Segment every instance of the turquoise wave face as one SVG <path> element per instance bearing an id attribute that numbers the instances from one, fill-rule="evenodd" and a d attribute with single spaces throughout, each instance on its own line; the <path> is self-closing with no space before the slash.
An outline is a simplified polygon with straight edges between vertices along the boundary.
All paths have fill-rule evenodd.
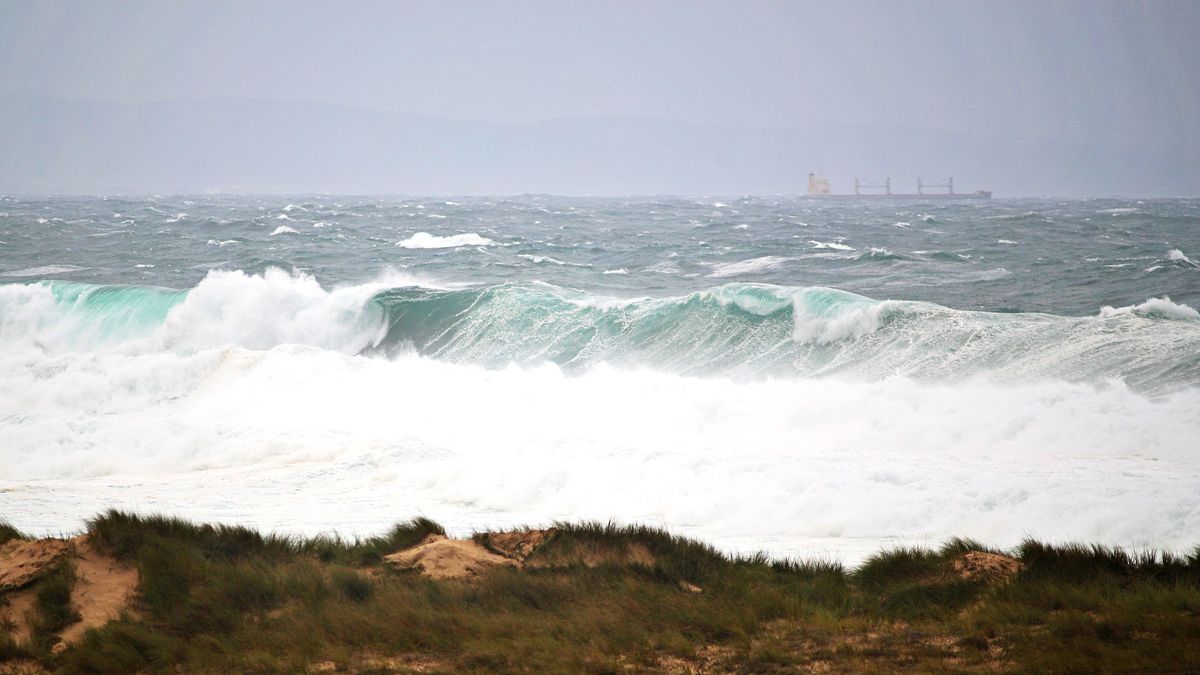
<path id="1" fill-rule="evenodd" d="M 957 311 L 930 303 L 879 301 L 833 289 L 731 284 L 679 297 L 614 301 L 546 286 L 505 285 L 479 290 L 439 291 L 413 288 L 387 290 L 371 299 L 383 309 L 389 328 L 376 349 L 386 352 L 411 349 L 430 357 L 492 366 L 549 361 L 572 369 L 602 363 L 661 369 L 685 374 L 790 375 L 848 374 L 874 380 L 896 375 L 935 379 L 952 379 L 989 374 L 1009 378 L 1053 377 L 1074 380 L 1119 379 L 1147 391 L 1200 383 L 1200 323 L 1188 308 L 1164 300 L 1087 317 Z"/>
<path id="2" fill-rule="evenodd" d="M 726 372 L 736 363 L 738 370 L 753 371 L 778 365 L 793 350 L 793 289 L 735 284 L 684 296 L 656 299 L 612 300 L 548 286 L 508 284 L 480 290 L 436 291 L 421 289 L 395 289 L 379 294 L 372 300 L 384 309 L 389 324 L 383 347 L 387 349 L 413 349 L 433 357 L 498 366 L 513 362 L 524 363 L 548 361 L 565 366 L 579 366 L 602 362 L 650 366 L 686 373 Z"/>
<path id="3" fill-rule="evenodd" d="M 877 300 L 835 289 L 733 283 L 672 297 L 615 299 L 545 284 L 515 284 L 451 290 L 381 283 L 326 290 L 309 277 L 276 271 L 260 276 L 215 271 L 192 291 L 54 282 L 0 286 L 0 316 L 8 317 L 0 330 L 0 340 L 11 345 L 25 342 L 41 349 L 81 351 L 109 348 L 180 351 L 235 346 L 259 350 L 292 343 L 353 354 L 388 357 L 413 352 L 435 359 L 492 367 L 554 363 L 572 372 L 603 364 L 704 376 L 773 377 L 844 375 L 873 381 L 897 375 L 944 382 L 977 376 L 1011 379 L 1055 378 L 1076 381 L 1121 380 L 1142 391 L 1158 392 L 1200 383 L 1200 313 L 1162 298 L 1085 317 L 962 311 L 922 302 Z"/>
<path id="4" fill-rule="evenodd" d="M 61 281 L 45 281 L 38 284 L 51 292 L 60 315 L 58 319 L 64 329 L 76 332 L 75 338 L 94 345 L 115 343 L 149 335 L 164 322 L 170 310 L 187 297 L 188 292 L 154 287 L 113 285 L 94 285 Z"/>

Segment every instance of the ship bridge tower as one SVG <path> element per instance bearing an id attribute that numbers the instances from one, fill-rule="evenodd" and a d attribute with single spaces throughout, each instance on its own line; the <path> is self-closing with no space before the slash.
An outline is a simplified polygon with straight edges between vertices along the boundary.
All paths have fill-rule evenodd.
<path id="1" fill-rule="evenodd" d="M 811 196 L 816 195 L 827 195 L 831 194 L 830 184 L 828 178 L 821 174 L 810 172 L 808 176 L 807 194 Z"/>

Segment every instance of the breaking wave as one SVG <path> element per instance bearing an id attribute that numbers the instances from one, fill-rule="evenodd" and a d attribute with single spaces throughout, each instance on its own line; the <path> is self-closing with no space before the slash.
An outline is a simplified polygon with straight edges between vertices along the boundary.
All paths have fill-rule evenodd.
<path id="1" fill-rule="evenodd" d="M 396 357 L 407 353 L 493 368 L 550 362 L 574 371 L 602 364 L 649 368 L 679 374 L 789 377 L 839 374 L 870 381 L 900 375 L 942 382 L 983 375 L 1004 380 L 1049 378 L 1077 381 L 1121 380 L 1138 391 L 1157 392 L 1200 383 L 1200 312 L 1164 297 L 1121 308 L 1104 307 L 1093 317 L 1068 317 L 1035 313 L 999 313 L 957 310 L 926 302 L 877 300 L 830 288 L 731 283 L 675 297 L 614 299 L 541 283 L 514 283 L 463 289 L 432 288 L 398 275 L 365 284 L 325 289 L 310 275 L 272 269 L 260 275 L 214 270 L 190 291 L 136 286 L 101 286 L 58 281 L 0 285 L 0 347 L 9 351 L 28 349 L 51 354 L 104 350 L 124 353 L 181 352 L 235 346 L 257 351 L 292 343 L 352 355 Z"/>

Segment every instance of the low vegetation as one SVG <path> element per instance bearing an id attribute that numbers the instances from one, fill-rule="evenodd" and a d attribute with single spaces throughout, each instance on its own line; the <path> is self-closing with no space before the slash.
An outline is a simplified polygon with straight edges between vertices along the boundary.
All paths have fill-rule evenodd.
<path id="1" fill-rule="evenodd" d="M 53 635 L 71 620 L 71 565 L 64 561 L 37 581 L 32 639 L 19 645 L 0 627 L 0 660 L 65 673 L 161 672 L 383 672 L 858 671 L 862 670 L 1072 672 L 1129 670 L 1175 672 L 1200 669 L 1200 550 L 1189 556 L 1127 553 L 1114 548 L 1027 543 L 1008 553 L 956 539 L 936 550 L 898 549 L 877 554 L 852 571 L 830 562 L 777 561 L 762 556 L 730 557 L 704 544 L 649 527 L 558 523 L 512 566 L 499 566 L 466 580 L 436 580 L 388 565 L 384 556 L 445 534 L 436 523 L 422 519 L 396 525 L 386 536 L 357 540 L 269 536 L 241 527 L 198 525 L 172 518 L 139 516 L 110 511 L 89 523 L 90 546 L 139 571 L 138 597 L 121 618 L 86 632 L 78 643 L 55 647 Z M 478 535 L 479 545 L 507 554 L 499 538 Z"/>

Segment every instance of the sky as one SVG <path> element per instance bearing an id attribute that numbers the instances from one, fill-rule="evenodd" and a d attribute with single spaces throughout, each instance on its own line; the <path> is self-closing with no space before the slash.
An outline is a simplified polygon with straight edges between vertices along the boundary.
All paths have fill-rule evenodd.
<path id="1" fill-rule="evenodd" d="M 1041 144 L 1077 144 L 1080 166 L 1065 166 L 1057 179 L 1065 194 L 1088 189 L 1071 177 L 1098 159 L 1128 166 L 1128 181 L 1145 192 L 1160 184 L 1178 192 L 1200 175 L 1200 2 L 1083 2 L 383 2 L 10 2 L 0 5 L 0 97 L 84 100 L 137 108 L 162 102 L 201 101 L 315 103 L 496 125 L 531 126 L 564 120 L 651 118 L 685 128 L 811 131 L 857 129 L 845 152 L 863 172 L 916 174 L 926 168 L 942 169 L 949 159 L 874 162 L 862 139 L 916 129 L 977 149 L 1016 147 L 1036 153 Z M 986 162 L 959 162 L 989 185 L 1026 187 L 1017 160 L 990 169 Z M 745 175 L 728 180 L 730 189 L 779 188 L 771 180 Z M 1121 188 L 1120 172 L 1111 171 L 1094 181 L 1098 193 Z M 577 185 L 580 192 L 630 187 L 616 180 Z M 451 174 L 440 191 L 459 192 L 484 184 L 473 178 L 457 186 Z M 838 149 L 823 147 L 812 155 L 827 165 Z M 29 120 L 10 117 L 11 131 L 24 133 Z M 528 192 L 553 182 L 530 174 Z M 695 182 L 698 188 L 721 187 L 716 175 Z M 44 167 L 42 182 L 53 188 L 53 167 Z"/>

